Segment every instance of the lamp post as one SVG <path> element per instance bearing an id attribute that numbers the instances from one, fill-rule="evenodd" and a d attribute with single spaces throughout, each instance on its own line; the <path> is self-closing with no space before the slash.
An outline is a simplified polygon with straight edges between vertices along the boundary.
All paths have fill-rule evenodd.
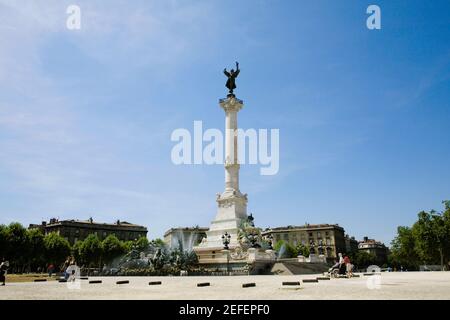
<path id="1" fill-rule="evenodd" d="M 224 247 L 224 250 L 222 250 L 226 253 L 227 259 L 227 275 L 230 275 L 229 268 L 229 246 L 228 246 L 230 242 L 231 236 L 231 235 L 226 232 L 223 236 L 222 234 L 222 239 Z"/>

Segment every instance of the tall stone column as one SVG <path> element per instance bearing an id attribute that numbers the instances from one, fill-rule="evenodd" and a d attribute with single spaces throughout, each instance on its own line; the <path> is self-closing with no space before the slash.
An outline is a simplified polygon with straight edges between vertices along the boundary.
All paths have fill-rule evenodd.
<path id="1" fill-rule="evenodd" d="M 247 220 L 247 194 L 241 194 L 239 187 L 239 171 L 240 167 L 238 161 L 237 116 L 238 112 L 243 108 L 243 101 L 238 99 L 233 95 L 229 95 L 226 99 L 222 99 L 218 102 L 225 112 L 225 189 L 221 194 L 217 194 L 216 200 L 218 205 L 218 209 L 215 219 L 211 223 L 209 231 L 206 232 L 207 236 L 206 240 L 199 246 L 206 248 L 217 248 L 221 249 L 223 245 L 221 237 L 226 232 L 231 235 L 229 247 L 232 248 L 238 245 L 238 230 L 242 221 Z"/>
<path id="2" fill-rule="evenodd" d="M 232 97 L 226 99 L 220 100 L 220 106 L 225 110 L 225 187 L 224 196 L 228 193 L 239 192 L 239 170 L 237 137 L 237 113 L 242 109 L 243 105 L 242 101 Z"/>

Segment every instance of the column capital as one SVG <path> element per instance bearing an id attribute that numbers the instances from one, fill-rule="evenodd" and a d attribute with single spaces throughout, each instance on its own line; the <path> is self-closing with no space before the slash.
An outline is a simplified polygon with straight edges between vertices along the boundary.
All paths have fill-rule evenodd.
<path id="1" fill-rule="evenodd" d="M 241 100 L 237 98 L 233 95 L 229 95 L 228 97 L 224 99 L 220 99 L 219 102 L 220 106 L 226 111 L 224 112 L 235 111 L 237 112 L 242 109 L 244 105 L 242 100 Z"/>

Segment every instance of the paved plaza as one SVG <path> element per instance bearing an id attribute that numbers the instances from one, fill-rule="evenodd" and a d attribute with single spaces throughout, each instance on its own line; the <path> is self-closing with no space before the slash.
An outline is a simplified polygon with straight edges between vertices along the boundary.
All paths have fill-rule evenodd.
<path id="1" fill-rule="evenodd" d="M 316 283 L 302 283 L 300 287 L 292 286 L 282 286 L 282 282 L 294 282 L 306 279 L 313 279 L 322 275 L 270 276 L 250 276 L 172 277 L 91 277 L 89 280 L 102 280 L 102 283 L 90 284 L 88 280 L 82 280 L 79 289 L 69 289 L 66 283 L 60 283 L 56 281 L 19 283 L 9 283 L 4 287 L 0 287 L 0 299 L 148 299 L 181 299 L 185 300 L 194 299 L 206 300 L 211 299 L 279 299 L 284 300 L 301 299 L 450 299 L 450 272 L 397 272 L 395 273 L 382 273 L 379 277 L 362 275 L 358 278 L 322 280 Z M 242 288 L 242 283 L 255 283 L 256 287 Z M 209 282 L 211 286 L 198 287 L 196 283 Z M 149 285 L 149 281 L 161 281 L 162 285 Z M 129 280 L 129 284 L 115 284 L 121 280 Z"/>

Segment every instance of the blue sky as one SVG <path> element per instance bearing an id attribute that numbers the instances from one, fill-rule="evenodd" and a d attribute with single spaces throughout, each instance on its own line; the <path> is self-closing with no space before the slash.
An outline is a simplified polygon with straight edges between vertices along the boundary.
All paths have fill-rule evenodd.
<path id="1" fill-rule="evenodd" d="M 221 71 L 238 60 L 241 66 L 236 93 L 246 104 L 238 116 L 241 128 L 280 128 L 280 170 L 276 176 L 259 176 L 259 166 L 241 166 L 241 190 L 249 195 L 249 209 L 259 227 L 320 223 L 338 223 L 359 239 L 366 235 L 389 243 L 395 235 L 396 226 L 413 224 L 419 210 L 442 209 L 441 200 L 450 199 L 450 89 L 450 2 L 443 1 L 283 1 L 186 1 L 0 1 L 0 223 L 20 222 L 26 225 L 53 217 L 87 219 L 109 222 L 119 219 L 147 225 L 150 238 L 161 237 L 166 229 L 176 226 L 208 226 L 216 213 L 215 193 L 223 191 L 223 167 L 219 165 L 174 166 L 170 160 L 171 132 L 178 128 L 193 129 L 193 120 L 202 120 L 204 128 L 224 128 L 224 115 L 217 102 L 226 95 L 225 78 Z M 366 7 L 371 4 L 380 5 L 383 29 L 371 31 L 366 28 Z M 66 7 L 71 4 L 79 5 L 82 13 L 81 30 L 73 31 L 66 28 Z"/>

